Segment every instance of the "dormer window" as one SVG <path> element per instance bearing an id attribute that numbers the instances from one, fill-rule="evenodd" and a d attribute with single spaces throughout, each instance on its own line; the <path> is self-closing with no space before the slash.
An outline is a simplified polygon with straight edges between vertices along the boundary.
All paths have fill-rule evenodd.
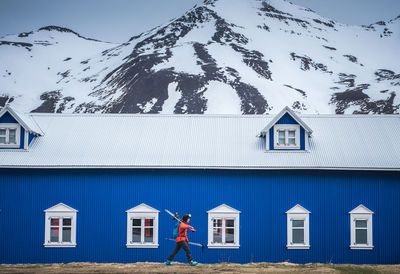
<path id="1" fill-rule="evenodd" d="M 266 150 L 269 151 L 289 150 L 298 151 L 309 151 L 309 139 L 312 133 L 312 131 L 310 127 L 288 107 L 285 107 L 282 111 L 273 118 L 267 125 L 257 136 L 260 137 L 265 137 Z"/>
<path id="2" fill-rule="evenodd" d="M 20 143 L 20 125 L 16 123 L 3 123 L 1 124 L 0 125 L 0 146 L 3 147 L 11 147 L 11 148 L 15 147 L 19 147 Z"/>
<path id="3" fill-rule="evenodd" d="M 299 149 L 300 147 L 300 126 L 298 125 L 284 124 L 278 124 L 274 126 L 275 136 L 276 143 L 274 143 L 274 149 Z"/>
<path id="4" fill-rule="evenodd" d="M 37 136 L 43 136 L 43 133 L 38 126 L 34 120 L 29 116 L 21 114 L 16 112 L 11 106 L 7 105 L 0 109 L 0 149 L 28 149 L 29 145 L 33 139 Z"/>

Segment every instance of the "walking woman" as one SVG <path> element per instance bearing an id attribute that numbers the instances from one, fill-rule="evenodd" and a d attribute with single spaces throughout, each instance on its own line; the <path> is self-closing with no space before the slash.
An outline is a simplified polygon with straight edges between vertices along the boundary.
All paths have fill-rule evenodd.
<path id="1" fill-rule="evenodd" d="M 172 253 L 169 256 L 166 262 L 166 265 L 173 265 L 171 262 L 180 249 L 182 248 L 185 250 L 189 264 L 192 266 L 194 266 L 198 264 L 198 262 L 193 261 L 190 250 L 188 246 L 189 241 L 187 237 L 187 229 L 189 229 L 193 232 L 197 231 L 191 226 L 189 225 L 188 224 L 190 220 L 191 216 L 190 214 L 184 214 L 182 218 L 183 222 L 179 224 L 178 235 L 176 239 L 176 246 Z"/>

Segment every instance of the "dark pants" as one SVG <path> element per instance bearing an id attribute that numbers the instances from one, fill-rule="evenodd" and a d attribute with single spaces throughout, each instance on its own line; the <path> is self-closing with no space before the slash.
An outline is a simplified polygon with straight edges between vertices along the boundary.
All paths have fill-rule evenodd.
<path id="1" fill-rule="evenodd" d="M 174 257 L 178 252 L 181 249 L 179 248 L 183 248 L 185 251 L 187 256 L 188 262 L 192 261 L 191 253 L 190 250 L 186 241 L 181 241 L 176 243 L 176 246 L 172 253 L 169 255 L 168 260 L 172 261 Z"/>

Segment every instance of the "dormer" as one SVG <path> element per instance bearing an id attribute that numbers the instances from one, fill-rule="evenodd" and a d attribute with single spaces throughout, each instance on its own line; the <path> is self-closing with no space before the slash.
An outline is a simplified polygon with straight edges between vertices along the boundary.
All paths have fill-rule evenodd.
<path id="1" fill-rule="evenodd" d="M 266 150 L 272 151 L 275 150 L 287 150 L 306 151 L 309 149 L 308 142 L 312 132 L 311 128 L 294 113 L 290 108 L 286 106 L 281 112 L 274 117 L 271 121 L 261 132 L 259 136 L 265 137 L 266 141 Z"/>
<path id="2" fill-rule="evenodd" d="M 34 139 L 35 137 L 44 135 L 43 133 L 35 122 L 28 116 L 21 114 L 14 110 L 11 106 L 7 104 L 7 105 L 0 110 L 0 149 L 28 149 L 29 145 Z"/>

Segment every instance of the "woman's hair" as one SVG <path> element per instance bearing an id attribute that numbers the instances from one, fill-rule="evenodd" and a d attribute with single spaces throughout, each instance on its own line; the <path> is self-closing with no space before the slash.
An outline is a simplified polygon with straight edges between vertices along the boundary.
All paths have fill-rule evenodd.
<path id="1" fill-rule="evenodd" d="M 182 220 L 185 222 L 187 222 L 188 218 L 189 220 L 191 216 L 189 215 L 191 214 L 185 214 L 182 216 Z"/>

